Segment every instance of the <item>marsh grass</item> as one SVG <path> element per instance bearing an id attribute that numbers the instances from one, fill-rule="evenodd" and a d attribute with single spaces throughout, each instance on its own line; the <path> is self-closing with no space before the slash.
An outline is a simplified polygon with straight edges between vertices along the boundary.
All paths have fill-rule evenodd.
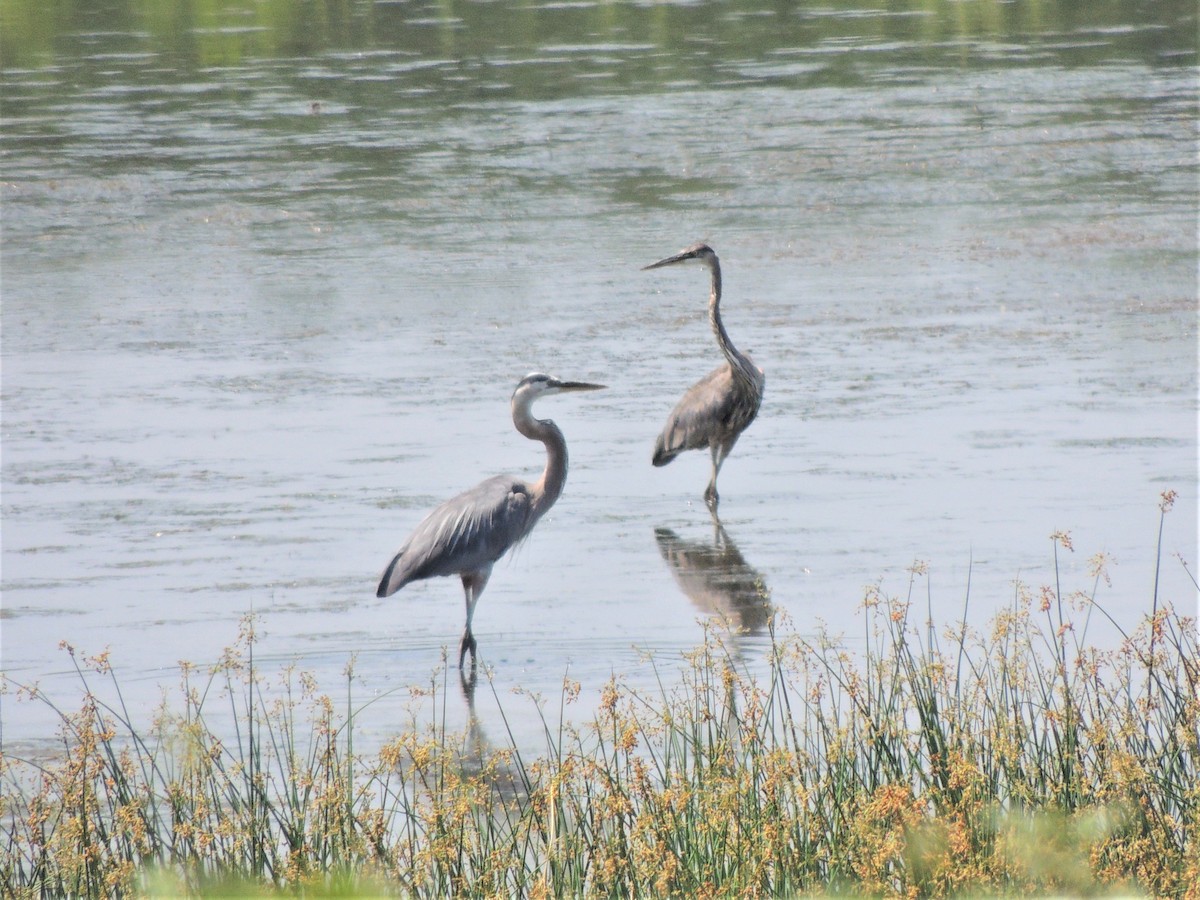
<path id="1" fill-rule="evenodd" d="M 1200 865 L 1195 833 L 1200 795 L 1200 702 L 1196 626 L 1153 593 L 1140 626 L 1101 649 L 1087 642 L 1106 561 L 1096 557 L 1089 588 L 1064 595 L 1056 560 L 1071 549 L 1069 534 L 1053 535 L 1054 584 L 1016 585 L 1011 604 L 980 631 L 961 621 L 939 631 L 919 612 L 924 566 L 915 563 L 906 597 L 870 590 L 863 605 L 863 638 L 803 637 L 776 620 L 764 674 L 751 676 L 715 625 L 683 667 L 646 692 L 611 679 L 588 726 L 572 726 L 565 709 L 580 696 L 580 684 L 566 679 L 557 716 L 543 717 L 546 753 L 527 761 L 511 737 L 497 749 L 480 737 L 475 720 L 463 736 L 446 728 L 446 673 L 419 692 L 434 724 L 410 728 L 369 756 L 354 752 L 354 724 L 371 706 L 356 706 L 347 669 L 345 697 L 335 701 L 302 673 L 287 670 L 269 685 L 254 665 L 254 619 L 247 619 L 236 645 L 206 674 L 185 665 L 175 708 L 164 702 L 147 734 L 135 730 L 106 656 L 83 658 L 70 648 L 84 695 L 77 711 L 59 712 L 61 747 L 51 763 L 3 759 L 0 877 L 12 896 L 281 892 L 319 896 L 795 895 L 813 892 L 919 896 L 1050 893 L 1196 896 Z M 8 686 L 36 702 L 53 703 L 36 688 Z M 218 712 L 234 734 L 224 741 L 210 722 Z M 109 680 L 114 703 L 100 701 L 96 679 Z"/>

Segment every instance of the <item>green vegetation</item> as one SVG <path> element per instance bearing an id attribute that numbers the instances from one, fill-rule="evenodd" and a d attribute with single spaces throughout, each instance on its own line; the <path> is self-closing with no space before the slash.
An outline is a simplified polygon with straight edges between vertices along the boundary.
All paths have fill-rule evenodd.
<path id="1" fill-rule="evenodd" d="M 1046 893 L 1193 896 L 1200 872 L 1195 832 L 1200 791 L 1200 681 L 1195 624 L 1152 596 L 1141 625 L 1105 651 L 1085 642 L 1105 561 L 1096 557 L 1090 593 L 1018 584 L 1013 603 L 980 632 L 959 623 L 940 633 L 917 619 L 913 598 L 866 597 L 866 642 L 857 648 L 826 636 L 808 640 L 777 625 L 765 677 L 742 672 L 714 628 L 675 684 L 648 694 L 611 681 L 588 728 L 546 722 L 548 753 L 528 762 L 515 747 L 495 749 L 437 726 L 402 733 L 370 758 L 354 752 L 353 722 L 370 711 L 336 703 L 302 675 L 291 673 L 273 698 L 254 669 L 252 621 L 207 679 L 185 670 L 180 711 L 162 710 L 152 734 L 135 734 L 125 709 L 102 705 L 87 685 L 110 671 L 103 656 L 79 663 L 85 694 L 79 711 L 61 714 L 63 751 L 51 764 L 4 759 L 0 878 L 15 896 L 274 892 L 316 895 L 497 896 L 795 895 L 824 892 L 919 896 Z M 223 742 L 206 723 L 206 710 L 232 702 L 237 740 Z M 562 704 L 577 703 L 579 684 L 565 681 Z M 1053 535 L 1054 556 L 1071 549 L 1068 534 Z"/>
<path id="2" fill-rule="evenodd" d="M 1195 38 L 1169 34 L 1195 22 L 1195 5 L 1185 0 L 1160 0 L 1137 15 L 1119 0 L 1094 0 L 1085 4 L 1061 0 L 835 0 L 812 7 L 739 1 L 720 4 L 599 2 L 589 3 L 473 2 L 469 0 L 383 4 L 367 0 L 53 0 L 0 0 L 0 66 L 23 68 L 77 63 L 97 52 L 98 38 L 108 53 L 161 54 L 172 63 L 206 70 L 266 59 L 320 58 L 331 52 L 390 50 L 429 60 L 528 59 L 541 47 L 611 42 L 616 45 L 649 42 L 673 55 L 690 56 L 697 41 L 735 59 L 757 58 L 847 39 L 922 43 L 937 59 L 945 59 L 946 43 L 965 39 L 1062 43 L 1065 35 L 1103 36 L 1112 42 L 1136 23 L 1157 22 L 1162 26 L 1122 42 L 1121 58 L 1131 53 L 1152 63 L 1161 60 L 1164 45 L 1184 51 L 1186 60 L 1194 60 Z M 642 84 L 671 83 L 675 64 L 660 53 L 636 77 Z M 624 52 L 623 65 L 642 66 L 639 53 Z M 164 77 L 161 60 L 151 61 L 156 78 Z M 959 46 L 950 56 L 970 58 L 970 50 Z M 533 91 L 536 67 L 522 93 Z M 1106 59 L 1113 51 L 1101 47 L 1098 56 Z M 102 69 L 111 74 L 111 59 Z"/>

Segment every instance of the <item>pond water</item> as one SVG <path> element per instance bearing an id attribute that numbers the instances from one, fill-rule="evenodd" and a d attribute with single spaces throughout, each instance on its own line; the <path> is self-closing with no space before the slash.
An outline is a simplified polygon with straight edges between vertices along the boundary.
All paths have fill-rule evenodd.
<path id="1" fill-rule="evenodd" d="M 556 705 L 564 675 L 581 681 L 583 718 L 611 674 L 646 687 L 702 640 L 704 617 L 728 608 L 748 617 L 738 650 L 751 662 L 764 645 L 757 583 L 798 631 L 863 631 L 858 609 L 868 585 L 902 598 L 918 559 L 920 611 L 948 624 L 969 610 L 979 622 L 1013 601 L 1016 580 L 1035 586 L 1054 581 L 1052 532 L 1069 531 L 1076 550 L 1060 559 L 1064 589 L 1092 589 L 1088 558 L 1102 551 L 1114 561 L 1098 598 L 1121 624 L 1134 624 L 1153 603 L 1160 492 L 1179 492 L 1165 525 L 1158 600 L 1194 612 L 1197 552 L 1196 7 L 1188 1 L 1148 5 L 932 0 L 823 3 L 394 2 L 189 4 L 9 2 L 3 6 L 3 670 L 12 683 L 35 683 L 69 709 L 80 693 L 61 640 L 90 655 L 108 649 L 126 700 L 142 720 L 179 683 L 179 660 L 210 666 L 253 611 L 264 678 L 293 664 L 340 693 L 351 661 L 361 750 L 407 722 L 410 686 L 428 685 L 462 632 L 464 603 L 457 578 L 415 583 L 387 600 L 373 596 L 380 571 L 426 510 L 493 473 L 539 474 L 544 453 L 513 430 L 507 401 L 519 377 L 532 370 L 609 384 L 609 390 L 541 402 L 567 435 L 572 463 L 564 495 L 525 545 L 497 566 L 475 618 L 481 653 L 519 741 L 537 743 L 532 695 Z M 707 279 L 701 268 L 639 269 L 701 238 L 713 244 L 724 265 L 726 327 L 767 374 L 765 405 L 722 471 L 719 531 L 701 501 L 708 456 L 689 453 L 662 470 L 648 464 L 654 438 L 679 394 L 720 360 L 705 318 Z M 49 710 L 14 695 L 0 696 L 5 752 L 21 752 L 54 736 Z M 491 734 L 503 731 L 490 690 L 479 719 Z"/>

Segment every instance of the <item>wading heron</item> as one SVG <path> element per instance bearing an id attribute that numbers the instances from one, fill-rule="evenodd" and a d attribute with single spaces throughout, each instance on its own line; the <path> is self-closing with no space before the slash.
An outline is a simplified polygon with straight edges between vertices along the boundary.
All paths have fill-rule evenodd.
<path id="1" fill-rule="evenodd" d="M 524 437 L 544 443 L 548 457 L 542 477 L 531 484 L 510 475 L 495 476 L 438 506 L 416 528 L 383 572 L 376 597 L 388 597 L 412 581 L 438 576 L 460 575 L 464 590 L 466 606 L 466 627 L 460 645 L 459 669 L 470 651 L 473 673 L 476 665 L 476 641 L 472 633 L 472 620 L 476 604 L 487 583 L 495 561 L 530 534 L 535 525 L 560 496 L 567 475 L 568 459 L 565 437 L 553 421 L 536 419 L 530 409 L 537 399 L 554 394 L 602 389 L 604 385 L 560 380 L 542 373 L 531 373 L 520 380 L 511 398 L 513 424 Z"/>
<path id="2" fill-rule="evenodd" d="M 711 283 L 708 310 L 710 322 L 718 344 L 727 362 L 715 369 L 691 387 L 675 406 L 656 442 L 652 462 L 655 467 L 665 466 L 684 450 L 709 448 L 712 460 L 712 475 L 703 497 L 709 507 L 715 509 L 718 503 L 717 480 L 721 466 L 742 433 L 756 417 L 763 397 L 765 378 L 762 370 L 732 344 L 720 315 L 721 273 L 717 254 L 706 244 L 698 243 L 674 255 L 644 267 L 646 270 L 694 260 L 709 268 Z"/>

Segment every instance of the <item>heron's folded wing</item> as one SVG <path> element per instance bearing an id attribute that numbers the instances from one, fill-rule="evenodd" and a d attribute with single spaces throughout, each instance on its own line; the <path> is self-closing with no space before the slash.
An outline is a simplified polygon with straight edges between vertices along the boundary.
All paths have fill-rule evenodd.
<path id="1" fill-rule="evenodd" d="M 528 486 L 512 476 L 495 476 L 438 506 L 421 522 L 391 562 L 380 583 L 378 596 L 387 596 L 413 580 L 476 571 L 489 566 L 527 534 L 531 508 Z"/>
<path id="2" fill-rule="evenodd" d="M 714 435 L 725 431 L 736 410 L 731 371 L 727 364 L 715 369 L 691 387 L 672 410 L 656 443 L 653 461 L 654 465 L 665 465 L 682 451 L 707 447 Z"/>

